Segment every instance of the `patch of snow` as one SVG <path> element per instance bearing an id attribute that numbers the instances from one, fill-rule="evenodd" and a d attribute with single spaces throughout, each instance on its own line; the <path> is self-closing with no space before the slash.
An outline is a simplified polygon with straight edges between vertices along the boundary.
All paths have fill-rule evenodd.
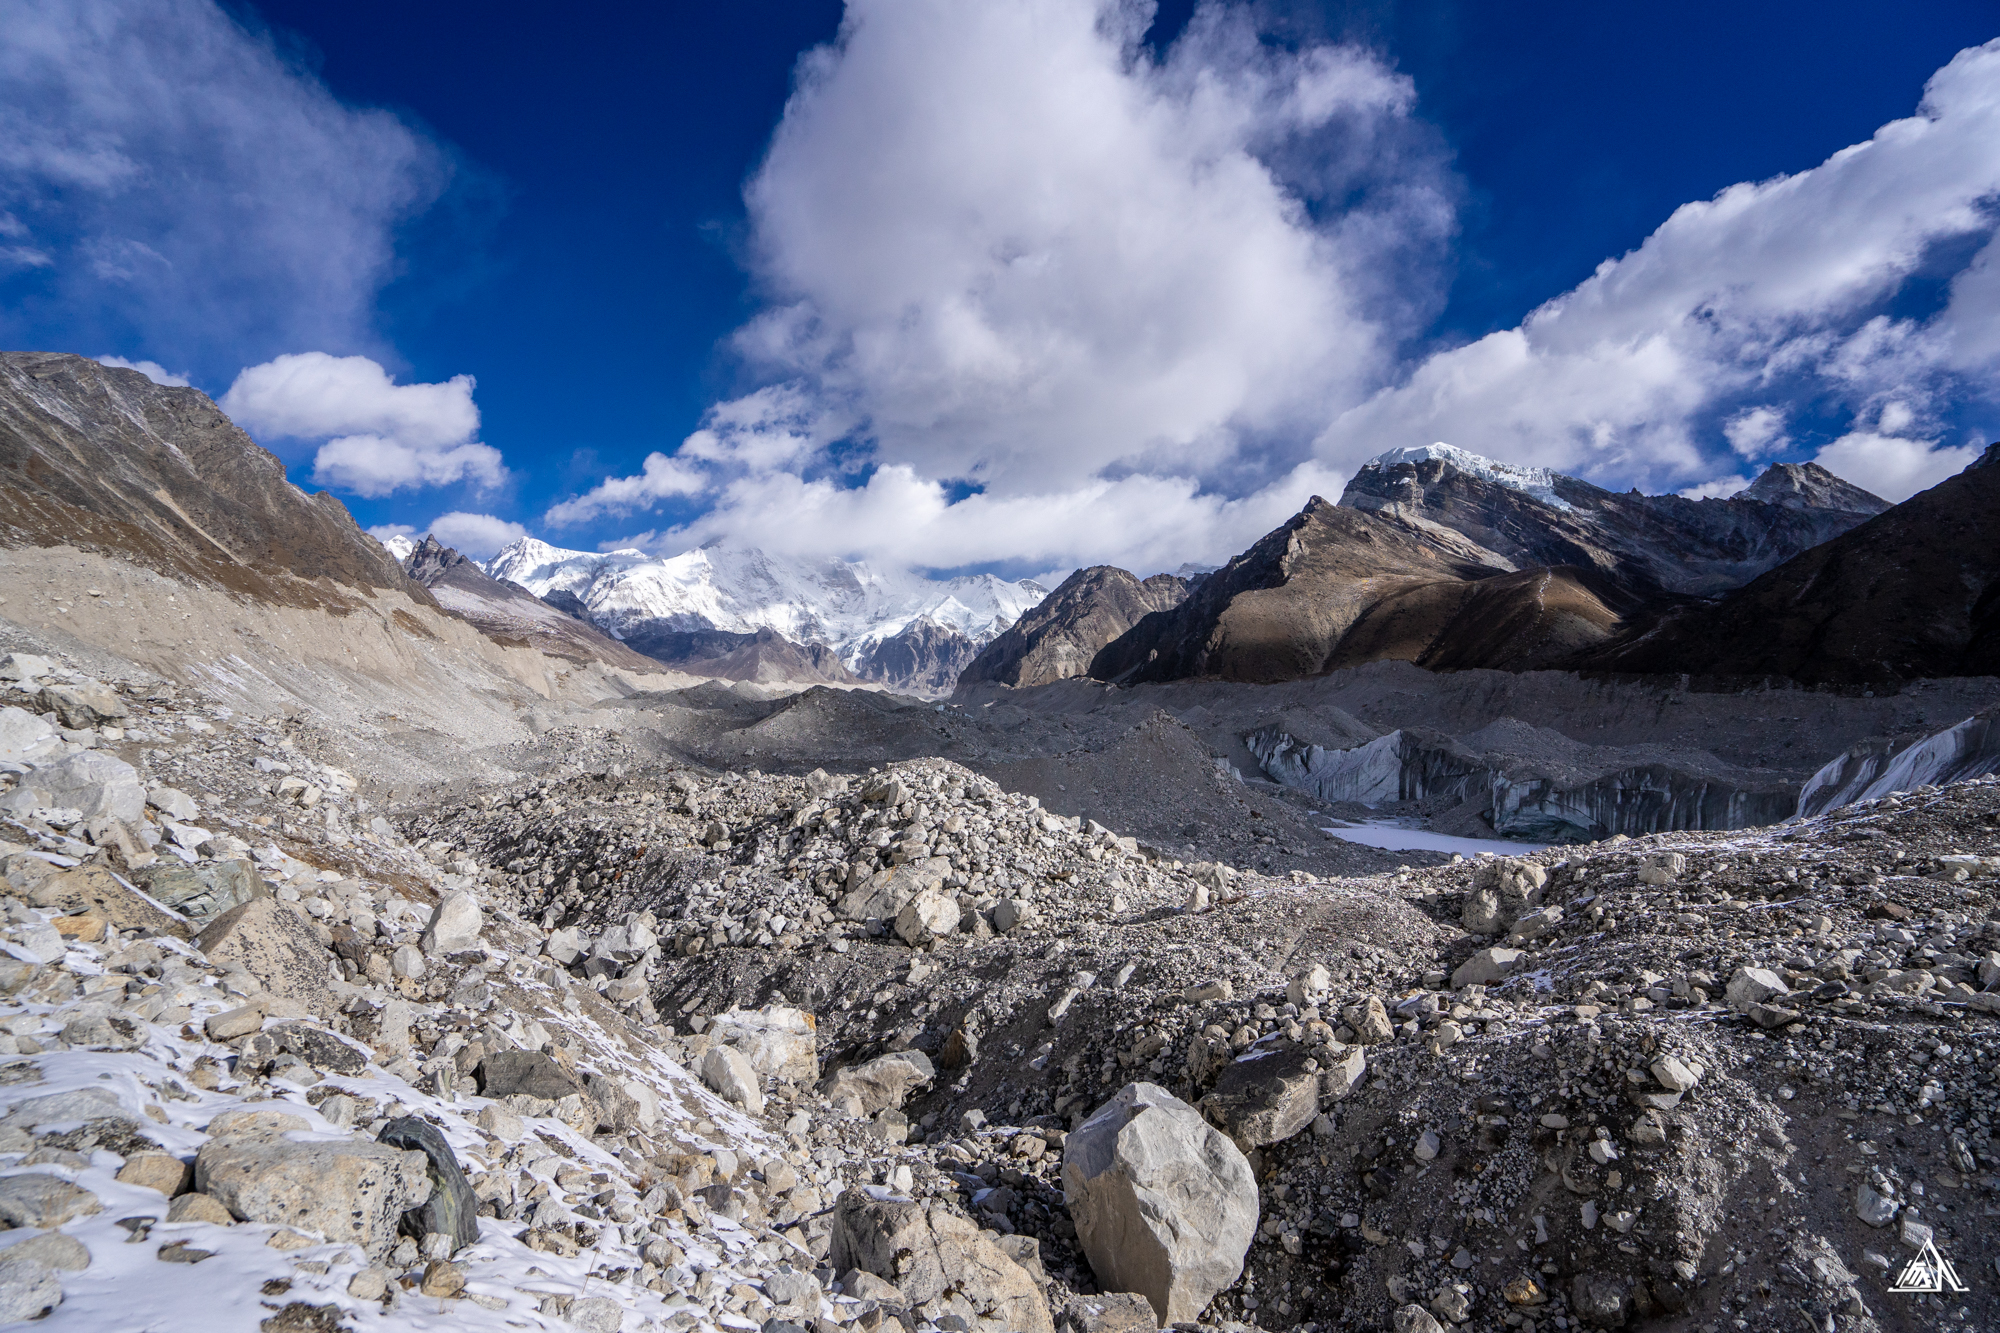
<path id="1" fill-rule="evenodd" d="M 1469 858 L 1480 855 L 1521 854 L 1543 850 L 1548 844 L 1459 837 L 1435 833 L 1412 824 L 1384 819 L 1355 825 L 1337 824 L 1322 830 L 1345 841 L 1386 850 L 1418 850 L 1460 854 Z"/>
<path id="2" fill-rule="evenodd" d="M 1557 509 L 1569 511 L 1572 507 L 1556 495 L 1554 487 L 1558 474 L 1547 468 L 1522 466 L 1489 459 L 1443 442 L 1423 446 L 1407 446 L 1386 451 L 1363 465 L 1362 470 L 1375 469 L 1386 471 L 1405 463 L 1441 461 L 1460 471 L 1500 486 L 1526 494 Z"/>
<path id="3" fill-rule="evenodd" d="M 405 535 L 398 534 L 379 539 L 381 543 L 398 562 L 406 561 L 416 548 L 417 543 Z"/>

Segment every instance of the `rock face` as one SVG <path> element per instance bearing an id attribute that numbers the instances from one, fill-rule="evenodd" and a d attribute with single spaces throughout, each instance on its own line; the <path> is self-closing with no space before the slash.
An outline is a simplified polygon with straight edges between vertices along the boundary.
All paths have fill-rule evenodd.
<path id="1" fill-rule="evenodd" d="M 241 1220 L 288 1226 L 338 1242 L 356 1243 L 372 1258 L 380 1260 L 394 1245 L 403 1215 L 425 1203 L 432 1189 L 428 1160 L 422 1151 L 405 1151 L 387 1144 L 357 1141 L 298 1143 L 257 1131 L 214 1138 L 198 1152 L 195 1167 L 195 1190 L 214 1198 Z"/>
<path id="2" fill-rule="evenodd" d="M 937 1303 L 983 1333 L 1053 1333 L 1053 1325 L 1045 1298 L 1031 1275 L 973 1223 L 935 1204 L 928 1207 L 903 1197 L 878 1198 L 863 1190 L 849 1189 L 839 1197 L 834 1212 L 829 1261 L 836 1273 L 855 1269 L 889 1281 L 913 1307 Z"/>
<path id="3" fill-rule="evenodd" d="M 987 645 L 956 679 L 960 688 L 983 684 L 1030 687 L 1089 673 L 1096 655 L 1149 614 L 1170 610 L 1185 600 L 1190 584 L 1176 575 L 1158 574 L 1144 580 L 1112 566 L 1098 566 L 1076 571 L 1050 595 Z"/>
<path id="4" fill-rule="evenodd" d="M 885 682 L 896 688 L 932 697 L 950 693 L 967 667 L 981 654 L 978 642 L 953 626 L 943 624 L 927 615 L 919 615 L 897 633 L 870 642 L 854 656 L 853 669 L 861 679 Z"/>
<path id="5" fill-rule="evenodd" d="M 772 628 L 762 628 L 745 634 L 719 630 L 673 630 L 644 627 L 631 630 L 625 642 L 670 669 L 713 678 L 759 682 L 812 682 L 848 685 L 859 682 L 833 649 L 823 644 L 794 642 Z"/>
<path id="6" fill-rule="evenodd" d="M 268 991 L 316 1013 L 329 1013 L 332 1003 L 327 954 L 303 916 L 271 898 L 259 898 L 221 913 L 202 930 L 195 943 L 216 963 L 239 962 Z"/>
<path id="7" fill-rule="evenodd" d="M 241 431 L 198 389 L 157 385 L 139 371 L 109 367 L 80 356 L 31 352 L 0 352 L 0 545 L 60 545 L 120 553 L 141 563 L 270 602 L 323 604 L 335 598 L 325 580 L 355 588 L 400 589 L 428 601 L 381 545 L 365 535 L 331 494 L 308 495 L 287 481 L 282 463 Z"/>
<path id="8" fill-rule="evenodd" d="M 1236 1280 L 1258 1223 L 1256 1183 L 1240 1150 L 1189 1106 L 1152 1083 L 1130 1083 L 1067 1137 L 1063 1165 L 1064 1194 L 1082 1247 L 1101 1286 L 1110 1290 L 1137 1291 L 1149 1299 L 1162 1325 L 1195 1319 L 1215 1293 Z"/>
<path id="9" fill-rule="evenodd" d="M 1581 665 L 1624 672 L 1670 672 L 1729 677 L 1780 676 L 1807 683 L 1871 683 L 1927 677 L 2000 675 L 2000 550 L 2000 443 L 1965 470 L 1845 533 L 1782 564 L 1715 604 L 1690 607 L 1634 629 L 1629 636 L 1579 660 Z"/>

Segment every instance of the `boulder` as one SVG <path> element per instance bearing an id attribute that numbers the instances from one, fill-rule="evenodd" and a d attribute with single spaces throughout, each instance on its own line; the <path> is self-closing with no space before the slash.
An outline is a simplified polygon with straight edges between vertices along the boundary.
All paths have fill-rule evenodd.
<path id="1" fill-rule="evenodd" d="M 1321 1088 L 1323 1096 L 1329 1100 L 1341 1100 L 1352 1094 L 1359 1085 L 1366 1072 L 1367 1065 L 1365 1052 L 1359 1046 L 1330 1048 L 1322 1053 Z"/>
<path id="2" fill-rule="evenodd" d="M 186 938 L 189 934 L 187 923 L 150 902 L 121 883 L 109 870 L 99 865 L 83 865 L 48 878 L 41 884 L 39 893 L 68 916 L 98 916 L 106 926 L 121 930 L 139 930 L 154 934 Z"/>
<path id="3" fill-rule="evenodd" d="M 222 912 L 205 926 L 195 941 L 211 962 L 221 965 L 239 963 L 269 994 L 292 1001 L 311 1013 L 326 1014 L 334 1008 L 329 979 L 330 956 L 303 915 L 271 898 L 257 898 Z"/>
<path id="4" fill-rule="evenodd" d="M 1158 1328 L 1157 1318 L 1149 1300 L 1139 1293 L 1113 1292 L 1073 1297 L 1064 1309 L 1064 1321 L 1074 1333 L 1154 1333 Z"/>
<path id="5" fill-rule="evenodd" d="M 470 892 L 454 891 L 445 894 L 434 909 L 422 938 L 424 952 L 433 956 L 445 955 L 477 947 L 484 920 L 477 898 Z"/>
<path id="6" fill-rule="evenodd" d="M 441 1234 L 450 1237 L 450 1254 L 479 1241 L 478 1201 L 448 1142 L 434 1126 L 417 1117 L 399 1117 L 390 1121 L 379 1134 L 376 1141 L 404 1151 L 422 1152 L 428 1162 L 429 1196 L 417 1207 L 405 1213 L 398 1224 L 400 1231 L 421 1241 L 428 1235 Z"/>
<path id="7" fill-rule="evenodd" d="M 165 1152 L 141 1152 L 129 1156 L 115 1177 L 118 1181 L 156 1190 L 170 1199 L 185 1192 L 192 1184 L 192 1167 L 190 1163 Z"/>
<path id="8" fill-rule="evenodd" d="M 475 1068 L 475 1078 L 480 1095 L 497 1100 L 516 1095 L 525 1095 L 547 1101 L 557 1101 L 584 1090 L 569 1072 L 551 1056 L 538 1051 L 505 1051 L 486 1055 Z"/>
<path id="9" fill-rule="evenodd" d="M 271 896 L 271 890 L 248 860 L 234 859 L 195 865 L 167 860 L 134 872 L 133 878 L 150 898 L 202 925 L 227 910 L 258 898 Z"/>
<path id="10" fill-rule="evenodd" d="M 920 1051 L 907 1050 L 882 1055 L 862 1064 L 841 1068 L 825 1083 L 823 1090 L 828 1098 L 837 1103 L 847 1099 L 858 1102 L 862 1115 L 873 1115 L 882 1110 L 899 1108 L 913 1090 L 929 1082 L 936 1074 L 930 1058 Z"/>
<path id="11" fill-rule="evenodd" d="M 13 1227 L 55 1228 L 79 1217 L 99 1212 L 103 1206 L 95 1194 L 52 1175 L 37 1170 L 0 1178 L 0 1220 Z"/>
<path id="12" fill-rule="evenodd" d="M 836 1273 L 856 1269 L 893 1283 L 906 1301 L 915 1306 L 960 1296 L 972 1309 L 972 1326 L 981 1333 L 1055 1333 L 1046 1301 L 1030 1273 L 995 1244 L 995 1239 L 939 1202 L 926 1205 L 898 1196 L 878 1197 L 865 1189 L 844 1191 L 835 1205 L 828 1260 Z"/>
<path id="13" fill-rule="evenodd" d="M 31 1097 L 17 1102 L 9 1109 L 4 1124 L 36 1131 L 44 1126 L 63 1125 L 108 1118 L 119 1118 L 136 1123 L 110 1088 L 86 1086 L 68 1091 Z"/>
<path id="14" fill-rule="evenodd" d="M 1774 972 L 1764 968 L 1744 967 L 1737 969 L 1726 984 L 1725 997 L 1729 1006 L 1739 1012 L 1748 1013 L 1753 1006 L 1790 993 L 1789 986 Z"/>
<path id="15" fill-rule="evenodd" d="M 1476 934 L 1495 934 L 1508 930 L 1519 917 L 1538 905 L 1541 893 L 1547 882 L 1547 871 L 1540 866 L 1513 858 L 1502 858 L 1481 863 L 1462 909 L 1461 920 L 1466 931 Z"/>
<path id="16" fill-rule="evenodd" d="M 136 825 L 144 816 L 145 794 L 136 769 L 112 755 L 96 750 L 83 750 L 49 765 L 36 768 L 26 783 L 46 798 L 46 805 L 76 809 L 85 820 L 108 817 Z"/>
<path id="17" fill-rule="evenodd" d="M 1356 1040 L 1363 1045 L 1379 1044 L 1393 1039 L 1394 1029 L 1388 1017 L 1386 1009 L 1379 998 L 1371 995 L 1361 1002 L 1343 1009 L 1342 1020 L 1356 1032 Z"/>
<path id="18" fill-rule="evenodd" d="M 162 786 L 150 789 L 147 794 L 147 804 L 169 818 L 182 823 L 190 823 L 199 816 L 199 807 L 192 797 L 177 789 Z"/>
<path id="19" fill-rule="evenodd" d="M 64 727 L 75 729 L 89 728 L 130 715 L 127 707 L 113 689 L 94 679 L 65 684 L 52 684 L 44 687 L 36 694 L 36 705 L 41 712 L 54 712 Z"/>
<path id="20" fill-rule="evenodd" d="M 707 1051 L 701 1062 L 700 1073 L 705 1083 L 720 1096 L 739 1105 L 749 1114 L 758 1115 L 762 1113 L 764 1102 L 760 1078 L 748 1058 L 731 1046 L 714 1046 Z"/>
<path id="21" fill-rule="evenodd" d="M 1485 985 L 1496 984 L 1512 974 L 1519 966 L 1525 952 L 1518 949 L 1496 946 L 1477 951 L 1453 972 L 1450 982 L 1452 989 L 1460 989 L 1468 985 Z"/>
<path id="22" fill-rule="evenodd" d="M 30 681 L 49 674 L 55 666 L 48 658 L 32 654 L 14 652 L 0 658 L 0 680 Z"/>
<path id="23" fill-rule="evenodd" d="M 801 1086 L 816 1082 L 820 1072 L 816 1049 L 816 1025 L 812 1015 L 788 1006 L 771 1005 L 755 1011 L 731 1010 L 712 1019 L 708 1032 L 712 1042 L 731 1046 L 743 1053 L 760 1076 L 775 1077 Z"/>
<path id="24" fill-rule="evenodd" d="M 233 1226 L 236 1220 L 227 1207 L 211 1196 L 200 1192 L 186 1192 L 174 1198 L 168 1208 L 166 1220 L 171 1223 L 196 1222 L 222 1226 Z"/>
<path id="25" fill-rule="evenodd" d="M 1318 1112 L 1320 1072 L 1307 1067 L 1309 1057 L 1301 1050 L 1252 1049 L 1225 1067 L 1213 1090 L 1198 1105 L 1203 1114 L 1244 1149 L 1282 1142 L 1311 1124 Z"/>
<path id="26" fill-rule="evenodd" d="M 30 1257 L 14 1257 L 0 1252 L 0 1323 L 10 1324 L 39 1318 L 61 1303 L 63 1296 L 60 1280 L 50 1267 Z"/>
<path id="27" fill-rule="evenodd" d="M 658 1095 L 639 1079 L 592 1075 L 586 1079 L 586 1089 L 599 1108 L 599 1125 L 620 1132 L 635 1130 L 650 1134 L 657 1129 L 660 1111 Z"/>
<path id="28" fill-rule="evenodd" d="M 913 946 L 921 946 L 955 931 L 961 912 L 955 897 L 940 886 L 929 886 L 919 891 L 897 914 L 894 921 L 894 930 L 898 937 Z"/>
<path id="29" fill-rule="evenodd" d="M 42 718 L 17 707 L 0 707 L 0 762 L 19 764 L 35 764 L 52 757 L 59 751 L 61 742 L 53 726 Z"/>
<path id="30" fill-rule="evenodd" d="M 90 1266 L 91 1256 L 87 1247 L 74 1238 L 57 1231 L 48 1231 L 10 1246 L 0 1253 L 0 1261 L 32 1260 L 52 1269 L 62 1271 L 84 1271 Z"/>
<path id="31" fill-rule="evenodd" d="M 353 1077 L 361 1076 L 366 1070 L 367 1058 L 361 1050 L 334 1034 L 309 1023 L 291 1022 L 274 1027 L 267 1034 L 276 1040 L 279 1049 L 295 1056 L 303 1062 L 324 1073 Z"/>
<path id="32" fill-rule="evenodd" d="M 859 921 L 878 918 L 893 921 L 907 904 L 924 890 L 939 888 L 950 871 L 949 858 L 933 857 L 897 866 L 872 874 L 837 900 L 835 911 L 844 919 Z"/>
<path id="33" fill-rule="evenodd" d="M 1214 1294 L 1236 1281 L 1257 1226 L 1259 1202 L 1255 1180 L 1243 1153 L 1188 1105 L 1154 1084 L 1130 1083 L 1066 1138 L 1063 1166 L 1064 1195 L 1080 1244 L 1102 1289 L 1144 1293 L 1162 1325 L 1195 1320 Z"/>
<path id="34" fill-rule="evenodd" d="M 400 1218 L 426 1201 L 432 1189 L 426 1154 L 367 1141 L 295 1142 L 267 1134 L 233 1133 L 206 1143 L 195 1158 L 195 1189 L 216 1199 L 240 1220 L 285 1226 L 324 1237 L 328 1242 L 357 1244 L 373 1261 L 384 1258 L 395 1245 Z"/>
<path id="35" fill-rule="evenodd" d="M 1614 1275 L 1586 1272 L 1575 1277 L 1571 1290 L 1571 1307 L 1574 1313 L 1585 1322 L 1603 1328 L 1622 1328 L 1627 1322 L 1633 1304 L 1631 1294 L 1624 1280 Z"/>

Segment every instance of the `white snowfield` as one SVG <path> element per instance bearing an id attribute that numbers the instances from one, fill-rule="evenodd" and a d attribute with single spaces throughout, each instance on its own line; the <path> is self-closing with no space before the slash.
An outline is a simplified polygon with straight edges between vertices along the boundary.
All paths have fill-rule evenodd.
<path id="1" fill-rule="evenodd" d="M 641 624 L 673 630 L 717 630 L 742 634 L 769 628 L 797 642 L 826 642 L 851 666 L 869 645 L 895 635 L 923 616 L 983 643 L 1009 627 L 1048 592 L 1031 580 L 1008 581 L 986 574 L 941 581 L 837 559 L 784 558 L 753 549 L 711 545 L 663 558 L 632 549 L 595 553 L 567 550 L 530 538 L 514 542 L 482 566 L 490 576 L 514 582 L 540 597 L 559 591 L 579 598 L 593 624 L 620 637 Z"/>

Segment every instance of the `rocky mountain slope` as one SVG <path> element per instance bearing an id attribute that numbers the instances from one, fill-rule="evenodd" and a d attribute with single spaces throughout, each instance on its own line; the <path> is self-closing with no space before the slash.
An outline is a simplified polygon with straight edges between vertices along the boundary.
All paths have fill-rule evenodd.
<path id="1" fill-rule="evenodd" d="M 1889 503 L 1841 480 L 1814 464 L 1775 464 L 1747 489 L 1727 499 L 1690 500 L 1676 495 L 1616 494 L 1549 469 L 1514 468 L 1442 444 L 1389 451 L 1359 468 L 1339 501 L 1343 506 L 1439 525 L 1502 558 L 1504 569 L 1571 567 L 1597 572 L 1636 595 L 1664 592 L 1712 597 L 1739 587 L 1767 570 L 1887 509 Z"/>
<path id="2" fill-rule="evenodd" d="M 1122 683 L 1206 675 L 1253 681 L 1284 680 L 1378 660 L 1405 660 L 1439 671 L 1485 667 L 1520 670 L 1563 664 L 1687 598 L 1725 592 L 1887 509 L 1887 504 L 1813 465 L 1778 465 L 1728 501 L 1611 493 L 1556 472 L 1497 463 L 1443 444 L 1386 453 L 1358 470 L 1335 507 L 1316 497 L 1300 515 L 1203 582 L 1194 595 L 1129 624 L 1130 581 L 1100 574 L 1046 605 L 1038 624 L 1063 624 L 1064 663 L 1088 659 L 1091 676 Z M 1011 640 L 963 680 L 964 685 L 1041 683 L 1056 676 L 1031 670 L 1029 680 L 1011 679 Z"/>
<path id="3" fill-rule="evenodd" d="M 1781 676 L 1812 683 L 1886 683 L 1922 677 L 2000 674 L 2000 443 L 1966 470 L 1844 534 L 1779 566 L 1716 604 L 1684 608 L 1580 659 L 1591 667 L 1623 671 L 1678 672 L 1737 677 Z"/>
<path id="4" fill-rule="evenodd" d="M 1009 582 L 987 575 L 935 581 L 846 561 L 782 559 L 757 550 L 713 544 L 663 559 L 634 550 L 596 554 L 563 550 L 529 538 L 507 547 L 485 566 L 488 573 L 525 587 L 618 638 L 708 630 L 747 635 L 770 629 L 795 644 L 827 644 L 856 677 L 916 690 L 950 672 L 936 688 L 943 691 L 977 650 L 1042 598 L 1046 590 L 1030 581 Z"/>
<path id="5" fill-rule="evenodd" d="M 1029 687 L 1091 673 L 1093 660 L 1103 647 L 1125 633 L 1147 614 L 1171 610 L 1185 599 L 1191 585 L 1185 577 L 1160 573 L 1143 580 L 1116 567 L 1096 566 L 1076 571 L 1057 589 L 992 640 L 954 679 L 961 687 L 988 684 Z"/>
<path id="6" fill-rule="evenodd" d="M 767 627 L 748 634 L 711 630 L 673 631 L 645 627 L 633 631 L 627 645 L 672 668 L 697 676 L 767 683 L 809 684 L 813 683 L 854 684 L 858 681 L 829 646 L 818 643 L 798 643 Z"/>
<path id="7" fill-rule="evenodd" d="M 593 661 L 638 672 L 659 672 L 669 664 L 647 657 L 549 604 L 520 587 L 490 577 L 478 564 L 427 536 L 403 556 L 404 572 L 431 593 L 441 607 L 500 643 L 532 647 L 552 656 L 578 662 Z"/>

